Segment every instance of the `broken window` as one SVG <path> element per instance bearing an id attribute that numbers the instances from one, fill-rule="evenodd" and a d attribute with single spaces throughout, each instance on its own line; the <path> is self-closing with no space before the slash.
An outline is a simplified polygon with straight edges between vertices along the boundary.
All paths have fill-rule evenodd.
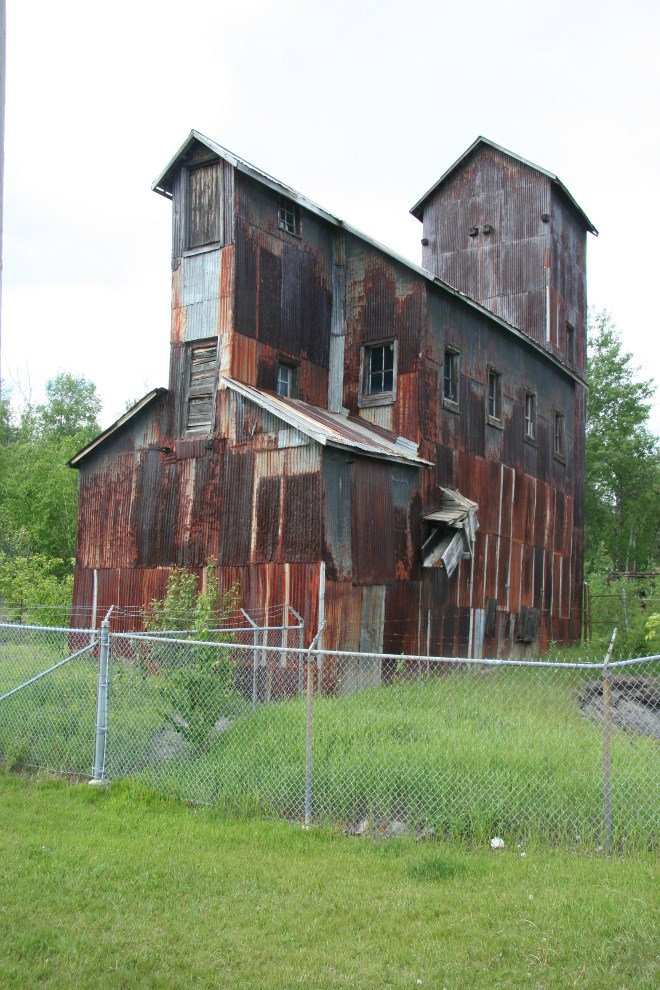
<path id="1" fill-rule="evenodd" d="M 502 377 L 500 373 L 494 369 L 489 369 L 488 374 L 487 407 L 487 417 L 490 424 L 501 426 L 502 414 Z"/>
<path id="2" fill-rule="evenodd" d="M 553 452 L 556 459 L 563 461 L 565 454 L 565 418 L 563 412 L 555 409 L 554 424 L 554 445 Z"/>
<path id="3" fill-rule="evenodd" d="M 448 407 L 458 411 L 459 401 L 459 382 L 460 360 L 460 353 L 454 349 L 445 347 L 444 358 L 443 397 L 443 404 Z"/>
<path id="4" fill-rule="evenodd" d="M 524 439 L 528 442 L 535 443 L 536 439 L 536 394 L 530 391 L 525 391 L 524 422 Z"/>
<path id="5" fill-rule="evenodd" d="M 188 433 L 209 433 L 213 431 L 215 416 L 215 392 L 218 348 L 217 339 L 211 342 L 197 343 L 188 347 L 188 383 L 185 410 L 184 431 Z"/>
<path id="6" fill-rule="evenodd" d="M 381 342 L 363 347 L 362 352 L 360 398 L 360 405 L 372 405 L 395 400 L 396 384 L 397 341 L 391 341 Z"/>
<path id="7" fill-rule="evenodd" d="M 298 223 L 298 212 L 296 204 L 292 200 L 280 198 L 278 205 L 278 228 L 292 234 L 299 234 Z"/>
<path id="8" fill-rule="evenodd" d="M 478 504 L 464 496 L 458 491 L 442 488 L 440 507 L 432 512 L 425 515 L 426 536 L 422 549 L 423 567 L 442 567 L 449 578 L 458 565 L 460 558 L 469 559 L 473 556 L 475 539 L 478 526 L 477 514 Z"/>

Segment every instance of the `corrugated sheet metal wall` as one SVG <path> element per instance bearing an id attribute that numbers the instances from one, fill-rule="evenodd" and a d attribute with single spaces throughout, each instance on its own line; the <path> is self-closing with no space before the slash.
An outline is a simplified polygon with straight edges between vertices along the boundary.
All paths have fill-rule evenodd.
<path id="1" fill-rule="evenodd" d="M 566 354 L 565 322 L 574 326 L 579 345 L 575 366 L 584 371 L 584 323 L 586 308 L 585 224 L 548 176 L 489 146 L 480 146 L 434 194 L 424 206 L 424 235 L 429 241 L 423 252 L 423 266 L 485 305 L 513 325 L 519 327 L 552 352 L 563 358 Z M 488 234 L 483 231 L 487 223 L 492 228 Z"/>

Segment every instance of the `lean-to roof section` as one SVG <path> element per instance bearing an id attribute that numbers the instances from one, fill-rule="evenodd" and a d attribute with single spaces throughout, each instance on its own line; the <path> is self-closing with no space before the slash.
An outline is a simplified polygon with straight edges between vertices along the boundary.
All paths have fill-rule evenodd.
<path id="1" fill-rule="evenodd" d="M 432 463 L 419 457 L 417 444 L 405 438 L 398 437 L 386 430 L 381 429 L 356 417 L 332 413 L 296 399 L 282 397 L 238 382 L 226 376 L 221 376 L 221 383 L 312 439 L 324 446 L 352 449 L 364 455 L 415 466 L 424 466 Z"/>
<path id="2" fill-rule="evenodd" d="M 78 468 L 83 460 L 108 438 L 119 430 L 159 397 L 167 393 L 167 388 L 159 387 L 150 391 L 107 428 L 73 456 L 67 463 L 71 468 Z"/>

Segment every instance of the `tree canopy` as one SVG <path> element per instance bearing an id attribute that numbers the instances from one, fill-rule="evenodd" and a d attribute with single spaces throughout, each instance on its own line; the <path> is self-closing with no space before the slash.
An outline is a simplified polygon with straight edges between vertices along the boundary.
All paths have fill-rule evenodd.
<path id="1" fill-rule="evenodd" d="M 27 402 L 16 415 L 5 398 L 0 405 L 0 551 L 11 558 L 39 554 L 50 559 L 58 559 L 64 568 L 75 554 L 78 474 L 67 467 L 67 460 L 99 432 L 97 418 L 101 405 L 95 385 L 83 378 L 61 373 L 46 384 L 46 402 L 39 405 Z"/>
<path id="2" fill-rule="evenodd" d="M 657 548 L 660 518 L 660 455 L 657 438 L 651 432 L 649 418 L 655 387 L 652 379 L 640 379 L 631 354 L 624 349 L 620 332 L 606 311 L 593 315 L 589 326 L 585 496 L 587 566 L 592 565 L 605 551 L 618 571 L 649 570 L 657 566 Z"/>

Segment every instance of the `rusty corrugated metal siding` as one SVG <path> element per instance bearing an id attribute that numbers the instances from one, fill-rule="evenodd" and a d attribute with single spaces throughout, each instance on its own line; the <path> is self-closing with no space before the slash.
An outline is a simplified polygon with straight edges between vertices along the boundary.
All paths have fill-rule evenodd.
<path id="1" fill-rule="evenodd" d="M 424 237 L 428 242 L 423 251 L 423 266 L 521 329 L 563 360 L 567 357 L 566 322 L 574 326 L 577 349 L 574 367 L 585 371 L 584 336 L 586 313 L 586 222 L 550 176 L 492 146 L 480 145 L 430 197 L 423 209 Z"/>
<path id="2" fill-rule="evenodd" d="M 277 193 L 220 161 L 218 173 L 199 171 L 197 196 L 217 203 L 214 226 L 189 212 L 190 169 L 205 168 L 209 150 L 200 145 L 172 177 L 173 209 L 172 353 L 169 395 L 112 435 L 82 463 L 76 604 L 84 605 L 97 567 L 102 603 L 136 604 L 163 593 L 171 566 L 187 566 L 199 573 L 211 555 L 217 558 L 222 587 L 239 581 L 243 602 L 256 608 L 288 601 L 306 618 L 308 642 L 316 631 L 321 568 L 324 564 L 328 647 L 479 655 L 514 651 L 521 608 L 539 609 L 538 643 L 579 635 L 583 532 L 584 388 L 542 354 L 456 296 L 359 237 L 332 226 L 315 213 L 297 207 L 295 233 L 279 228 Z M 424 221 L 436 229 L 423 263 L 522 328 L 554 355 L 566 357 L 566 321 L 575 327 L 575 369 L 584 368 L 584 224 L 568 201 L 539 173 L 491 148 L 470 161 L 424 205 Z M 189 342 L 219 338 L 218 371 L 242 384 L 273 393 L 280 359 L 296 362 L 298 397 L 318 408 L 313 422 L 321 429 L 329 401 L 381 429 L 420 445 L 419 453 L 433 467 L 399 464 L 378 454 L 328 447 L 280 419 L 281 409 L 221 386 L 216 390 L 216 416 L 208 435 L 185 436 Z M 423 516 L 435 508 L 445 487 L 454 487 L 478 504 L 479 528 L 472 558 L 461 560 L 453 576 L 422 566 Z M 396 396 L 383 404 L 362 404 L 359 383 L 365 345 L 397 340 Z M 324 673 L 324 688 L 344 691 L 388 679 L 393 669 L 355 666 L 342 681 L 330 666 Z M 443 406 L 444 348 L 460 351 L 459 409 Z M 492 367 L 502 375 L 501 422 L 495 427 L 486 417 L 488 372 Z M 524 439 L 526 390 L 537 396 L 535 442 Z M 564 459 L 552 455 L 555 410 L 565 416 Z M 326 428 L 351 436 L 354 420 L 327 421 Z M 466 228 L 491 222 L 492 233 L 469 239 Z M 190 241 L 212 237 L 215 242 L 189 251 Z M 288 692 L 286 677 L 273 691 Z"/>

